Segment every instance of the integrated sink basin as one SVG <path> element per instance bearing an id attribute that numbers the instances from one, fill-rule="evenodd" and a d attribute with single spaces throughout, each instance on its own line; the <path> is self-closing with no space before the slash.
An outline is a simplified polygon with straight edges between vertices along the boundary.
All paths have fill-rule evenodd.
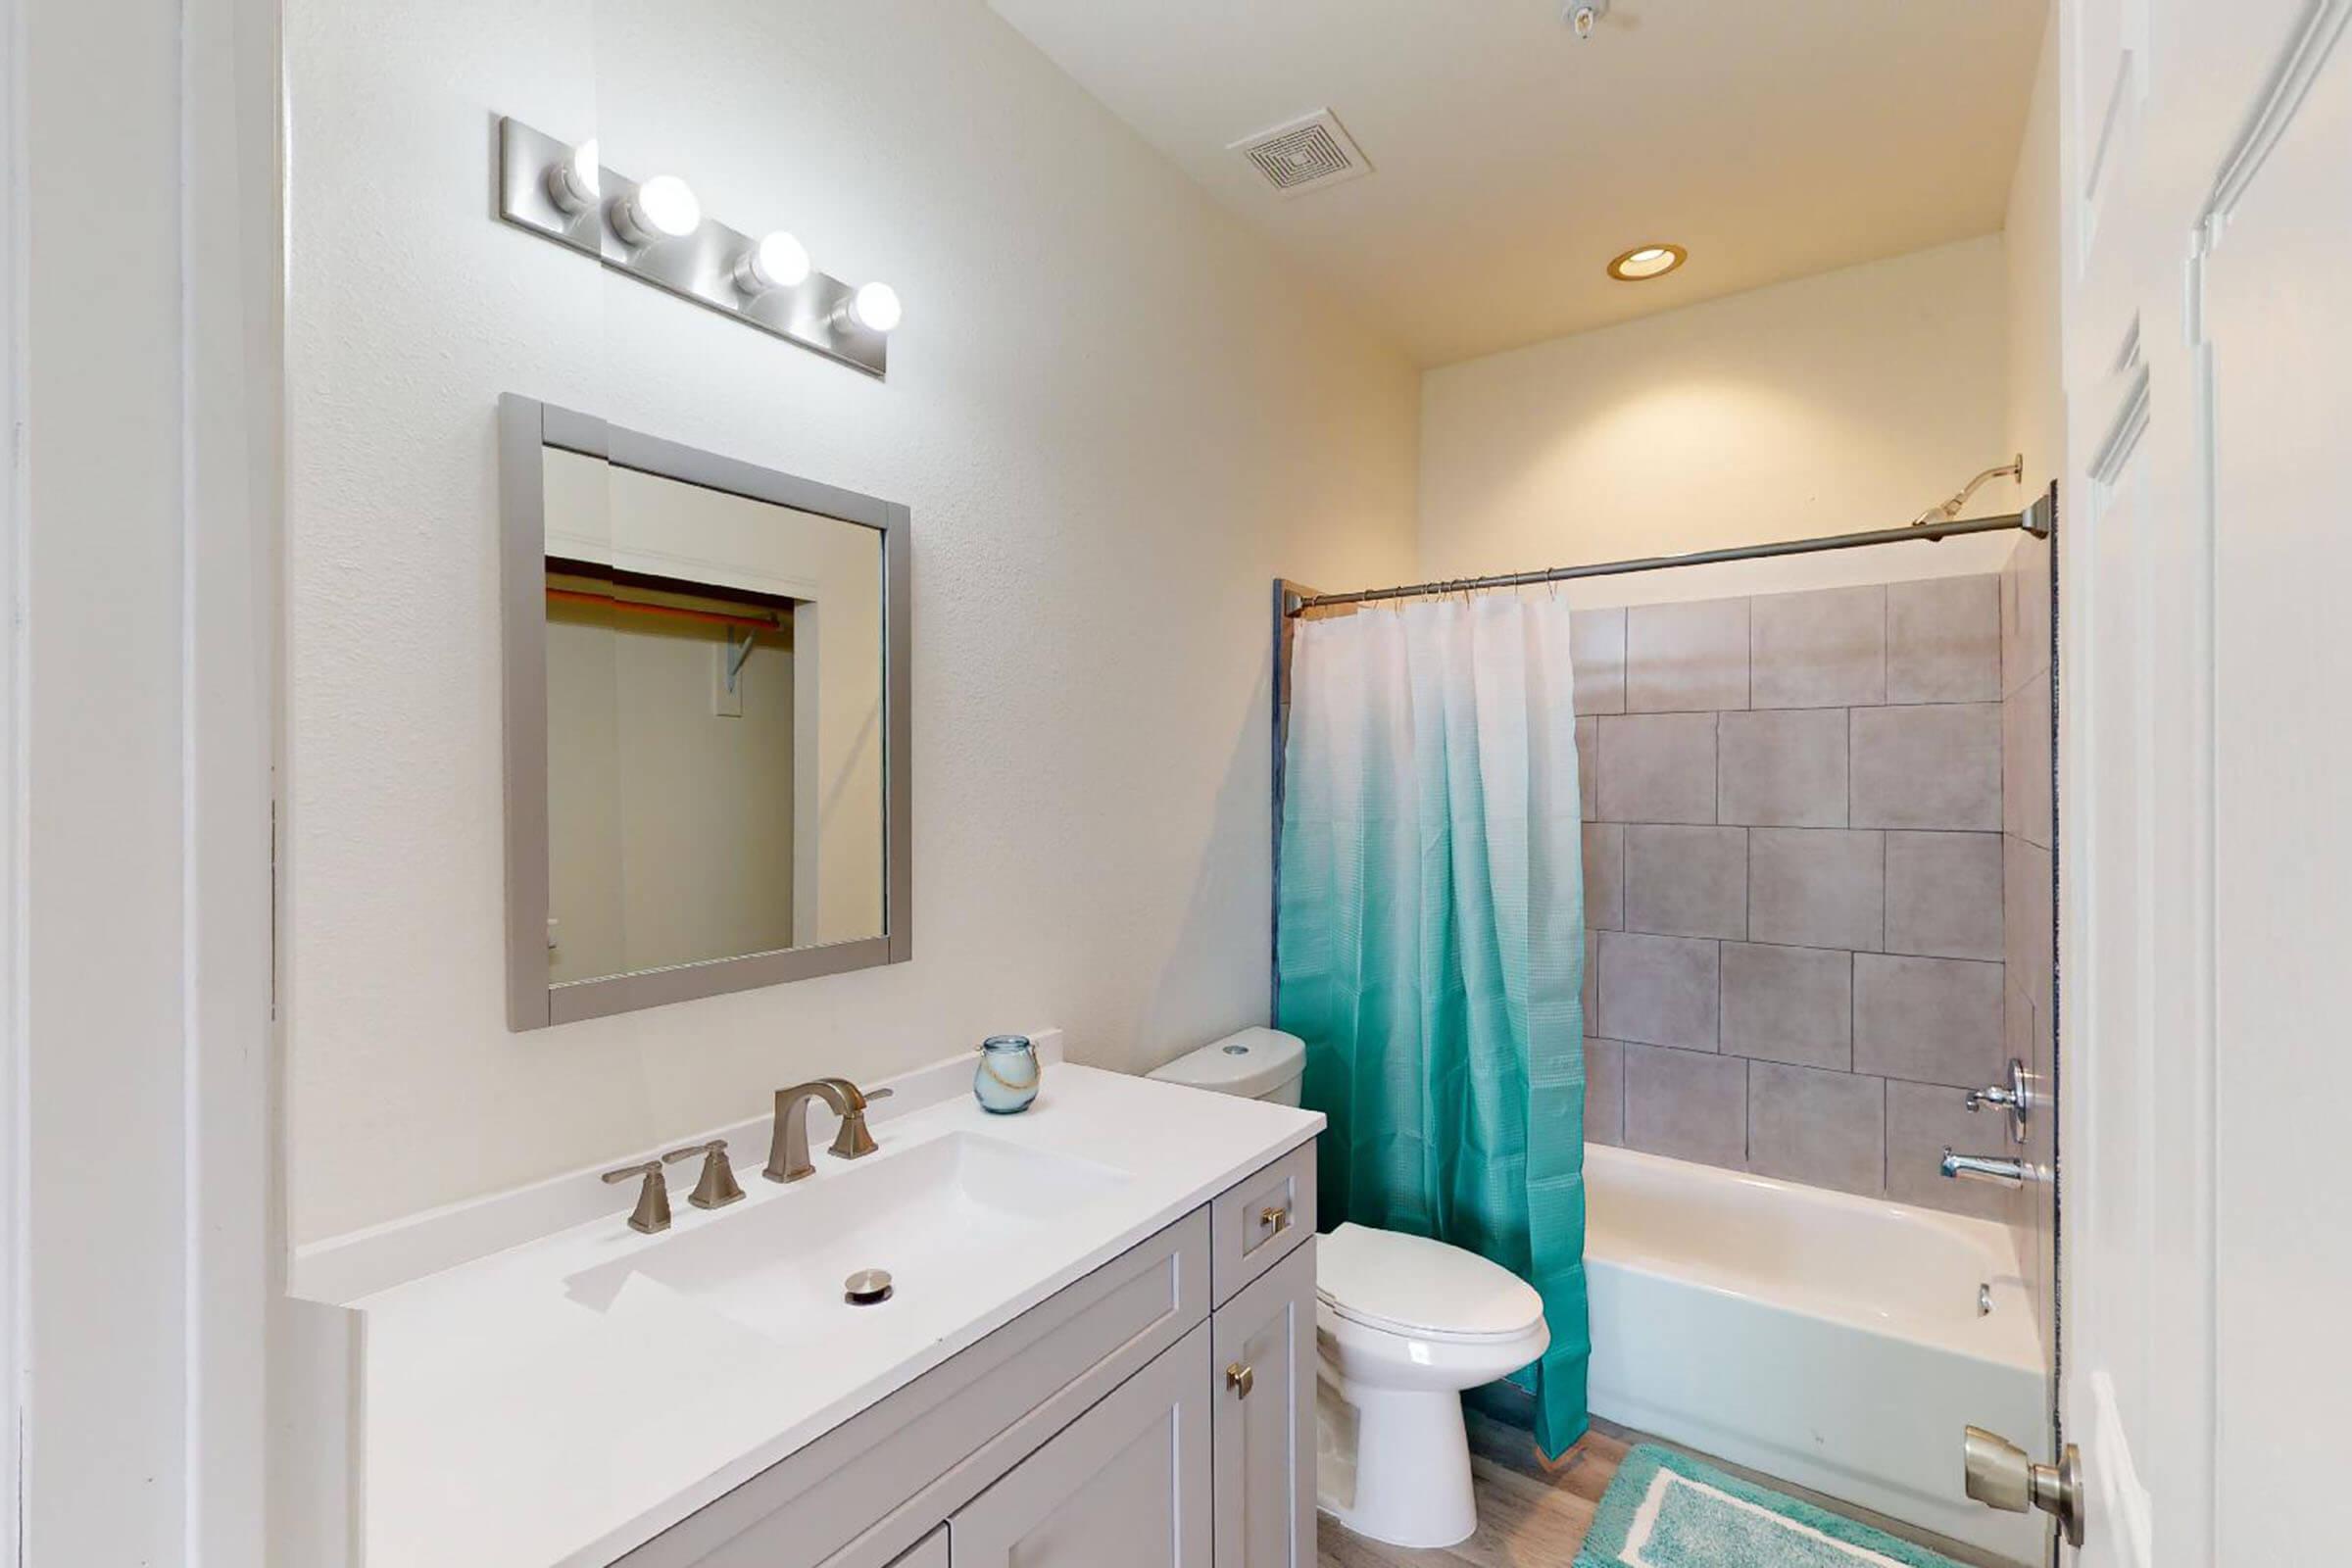
<path id="1" fill-rule="evenodd" d="M 763 1336 L 787 1343 L 845 1333 L 855 1321 L 932 1312 L 984 1295 L 991 1278 L 1019 1271 L 1029 1245 L 1075 1211 L 1111 1196 L 1133 1179 L 1124 1171 L 1071 1155 L 1029 1148 L 979 1133 L 955 1131 L 846 1165 L 819 1159 L 820 1173 L 690 1229 L 675 1232 L 628 1256 L 567 1277 L 564 1291 L 574 1300 L 600 1311 L 650 1283 Z M 888 1301 L 856 1305 L 844 1294 L 850 1276 L 868 1270 L 887 1270 L 894 1289 Z"/>

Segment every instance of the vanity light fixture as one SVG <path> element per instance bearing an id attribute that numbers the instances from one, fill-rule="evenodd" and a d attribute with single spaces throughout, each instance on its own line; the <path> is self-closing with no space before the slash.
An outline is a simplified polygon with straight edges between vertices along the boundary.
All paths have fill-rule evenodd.
<path id="1" fill-rule="evenodd" d="M 895 289 L 883 282 L 869 282 L 857 288 L 837 310 L 834 317 L 835 326 L 855 326 L 878 334 L 888 334 L 899 325 L 903 318 L 903 305 Z"/>
<path id="2" fill-rule="evenodd" d="M 614 204 L 613 220 L 623 237 L 640 246 L 689 237 L 701 227 L 702 214 L 699 200 L 688 185 L 677 176 L 662 174 L 644 181 Z"/>
<path id="3" fill-rule="evenodd" d="M 548 192 L 557 207 L 566 214 L 578 214 L 598 205 L 601 198 L 601 181 L 598 141 L 592 138 L 575 146 L 566 158 L 550 168 L 548 174 Z"/>
<path id="4" fill-rule="evenodd" d="M 1612 278 L 1625 281 L 1642 281 L 1665 275 L 1679 268 L 1687 259 L 1688 251 L 1678 244 L 1652 243 L 1629 250 L 1615 257 L 1605 269 Z"/>
<path id="5" fill-rule="evenodd" d="M 809 276 L 813 266 L 808 249 L 791 233 L 779 230 L 767 233 L 744 251 L 735 266 L 736 282 L 746 295 L 759 296 L 775 290 L 797 288 Z"/>
<path id="6" fill-rule="evenodd" d="M 889 335 L 901 322 L 904 305 L 893 288 L 878 282 L 856 284 L 814 270 L 807 246 L 783 228 L 743 231 L 707 216 L 693 190 L 675 173 L 639 180 L 603 164 L 596 140 L 558 140 L 509 117 L 499 125 L 499 216 L 504 221 L 600 261 L 604 266 L 878 378 L 886 377 Z"/>

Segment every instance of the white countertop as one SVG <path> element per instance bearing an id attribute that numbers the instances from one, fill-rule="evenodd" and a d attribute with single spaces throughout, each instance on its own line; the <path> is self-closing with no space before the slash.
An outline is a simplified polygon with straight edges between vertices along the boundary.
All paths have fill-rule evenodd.
<path id="1" fill-rule="evenodd" d="M 1321 1130 L 1320 1114 L 1058 1063 L 1031 1111 L 1004 1118 L 983 1114 L 967 1096 L 874 1124 L 881 1152 L 854 1164 L 830 1159 L 817 1145 L 817 1175 L 788 1187 L 759 1179 L 760 1152 L 736 1150 L 746 1200 L 710 1214 L 685 1203 L 694 1166 L 678 1167 L 671 1233 L 642 1238 L 623 1223 L 635 1187 L 614 1188 L 615 1213 L 353 1301 L 364 1318 L 363 1527 L 366 1568 L 571 1568 L 607 1564 L 924 1373 Z M 625 1268 L 628 1257 L 699 1229 L 732 1226 L 833 1183 L 873 1173 L 894 1156 L 961 1132 L 1107 1168 L 1117 1176 L 1074 1198 L 1035 1239 L 957 1274 L 957 1292 L 907 1292 L 852 1331 L 795 1345 L 757 1332 L 698 1299 Z M 576 1278 L 587 1270 L 619 1287 L 599 1302 L 581 1298 Z M 822 1287 L 838 1291 L 837 1259 L 825 1258 Z"/>

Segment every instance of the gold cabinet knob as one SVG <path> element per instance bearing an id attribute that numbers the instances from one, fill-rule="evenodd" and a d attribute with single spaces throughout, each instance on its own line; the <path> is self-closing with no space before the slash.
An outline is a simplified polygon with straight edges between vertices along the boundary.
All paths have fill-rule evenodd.
<path id="1" fill-rule="evenodd" d="M 1225 1374 L 1227 1387 L 1235 1392 L 1239 1397 L 1246 1399 L 1251 1393 L 1254 1383 L 1254 1373 L 1252 1367 L 1237 1362 L 1229 1365 Z"/>
<path id="2" fill-rule="evenodd" d="M 1287 1207 L 1277 1206 L 1269 1206 L 1260 1211 L 1259 1220 L 1261 1228 L 1267 1228 L 1277 1235 L 1287 1229 L 1291 1221 L 1290 1211 Z"/>

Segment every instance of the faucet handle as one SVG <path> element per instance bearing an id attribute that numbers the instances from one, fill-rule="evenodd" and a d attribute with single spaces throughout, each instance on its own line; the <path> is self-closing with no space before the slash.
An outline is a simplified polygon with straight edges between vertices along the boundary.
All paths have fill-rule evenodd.
<path id="1" fill-rule="evenodd" d="M 2005 1109 L 2011 1143 L 2022 1145 L 2027 1141 L 2027 1127 L 2036 1103 L 2032 1081 L 2021 1059 L 2012 1058 L 2007 1064 L 2005 1084 L 1965 1092 L 1964 1107 L 1972 1113 L 1990 1106 Z"/>
<path id="2" fill-rule="evenodd" d="M 728 1145 L 724 1139 L 715 1139 L 706 1143 L 677 1149 L 662 1155 L 663 1164 L 703 1155 L 704 1164 L 697 1184 L 689 1200 L 691 1205 L 708 1210 L 722 1207 L 742 1199 L 745 1195 L 735 1179 L 726 1152 Z"/>
<path id="3" fill-rule="evenodd" d="M 657 1159 L 621 1167 L 603 1173 L 602 1180 L 609 1185 L 642 1177 L 643 1182 L 636 1205 L 628 1220 L 629 1227 L 643 1234 L 657 1234 L 667 1229 L 671 1221 L 663 1160 Z"/>
<path id="4" fill-rule="evenodd" d="M 843 1098 L 849 1108 L 842 1113 L 840 1127 L 829 1152 L 837 1158 L 856 1159 L 876 1152 L 878 1147 L 865 1124 L 865 1109 L 872 1102 L 890 1098 L 894 1092 L 887 1088 L 866 1092 L 845 1079 L 830 1080 L 843 1091 Z"/>

